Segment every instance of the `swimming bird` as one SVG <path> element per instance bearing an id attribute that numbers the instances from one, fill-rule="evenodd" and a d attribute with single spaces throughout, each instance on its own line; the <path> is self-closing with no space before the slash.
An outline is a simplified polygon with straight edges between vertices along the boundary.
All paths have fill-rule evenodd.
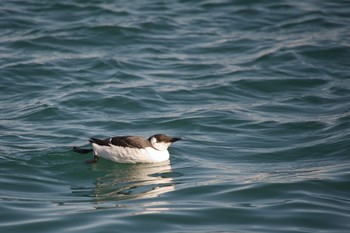
<path id="1" fill-rule="evenodd" d="M 147 139 L 137 136 L 124 136 L 112 137 L 104 139 L 90 138 L 89 142 L 92 144 L 93 149 L 85 149 L 78 147 L 73 147 L 73 151 L 78 153 L 85 154 L 93 152 L 94 156 L 93 159 L 87 161 L 87 163 L 97 163 L 100 157 L 105 159 L 119 163 L 153 163 L 162 162 L 168 160 L 170 156 L 167 149 L 172 143 L 181 139 L 177 137 L 170 137 L 163 134 L 156 134 Z"/>

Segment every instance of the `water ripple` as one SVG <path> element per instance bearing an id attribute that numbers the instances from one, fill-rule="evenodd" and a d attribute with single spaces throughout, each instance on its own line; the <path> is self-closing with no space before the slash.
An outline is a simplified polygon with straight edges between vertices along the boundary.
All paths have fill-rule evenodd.
<path id="1" fill-rule="evenodd" d="M 347 1 L 326 2 L 317 0 L 309 2 L 267 1 L 194 1 L 181 0 L 169 2 L 157 1 L 15 1 L 0 2 L 0 129 L 0 220 L 0 226 L 3 231 L 20 232 L 113 232 L 117 229 L 121 231 L 154 232 L 166 231 L 173 232 L 242 232 L 276 232 L 282 229 L 287 232 L 347 232 L 349 228 L 349 135 L 349 25 Z M 91 166 L 84 162 L 91 157 L 72 153 L 72 146 L 89 146 L 87 138 L 123 135 L 138 135 L 147 137 L 156 133 L 164 133 L 184 138 L 169 149 L 171 156 L 170 162 L 163 164 L 114 164 L 104 160 Z"/>

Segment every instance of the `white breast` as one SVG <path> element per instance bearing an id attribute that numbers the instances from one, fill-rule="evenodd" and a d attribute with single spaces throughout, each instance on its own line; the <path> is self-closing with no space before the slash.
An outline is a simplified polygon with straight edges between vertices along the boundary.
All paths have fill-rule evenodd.
<path id="1" fill-rule="evenodd" d="M 133 148 L 116 146 L 112 145 L 108 146 L 101 146 L 94 143 L 91 145 L 93 146 L 94 154 L 101 157 L 115 162 L 122 163 L 153 163 L 165 161 L 169 159 L 169 151 L 165 150 L 160 151 L 150 147 L 142 148 Z"/>

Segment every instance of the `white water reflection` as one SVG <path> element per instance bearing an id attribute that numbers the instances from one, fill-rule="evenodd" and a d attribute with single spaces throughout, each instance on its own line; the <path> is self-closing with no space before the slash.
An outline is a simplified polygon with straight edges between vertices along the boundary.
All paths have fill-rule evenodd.
<path id="1" fill-rule="evenodd" d="M 105 170 L 107 172 L 102 176 L 97 178 L 93 193 L 98 203 L 138 198 L 149 198 L 156 197 L 160 195 L 174 190 L 173 177 L 172 170 L 169 161 L 155 164 L 136 164 L 132 165 L 128 164 L 114 164 Z"/>

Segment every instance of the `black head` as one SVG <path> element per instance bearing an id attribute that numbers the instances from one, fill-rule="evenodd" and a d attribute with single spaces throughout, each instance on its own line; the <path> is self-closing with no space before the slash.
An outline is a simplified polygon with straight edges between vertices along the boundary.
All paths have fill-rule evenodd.
<path id="1" fill-rule="evenodd" d="M 167 136 L 163 134 L 157 134 L 152 136 L 147 140 L 149 140 L 153 147 L 159 150 L 166 150 L 172 143 L 176 141 L 181 140 L 181 138 L 175 137 L 174 138 Z"/>

